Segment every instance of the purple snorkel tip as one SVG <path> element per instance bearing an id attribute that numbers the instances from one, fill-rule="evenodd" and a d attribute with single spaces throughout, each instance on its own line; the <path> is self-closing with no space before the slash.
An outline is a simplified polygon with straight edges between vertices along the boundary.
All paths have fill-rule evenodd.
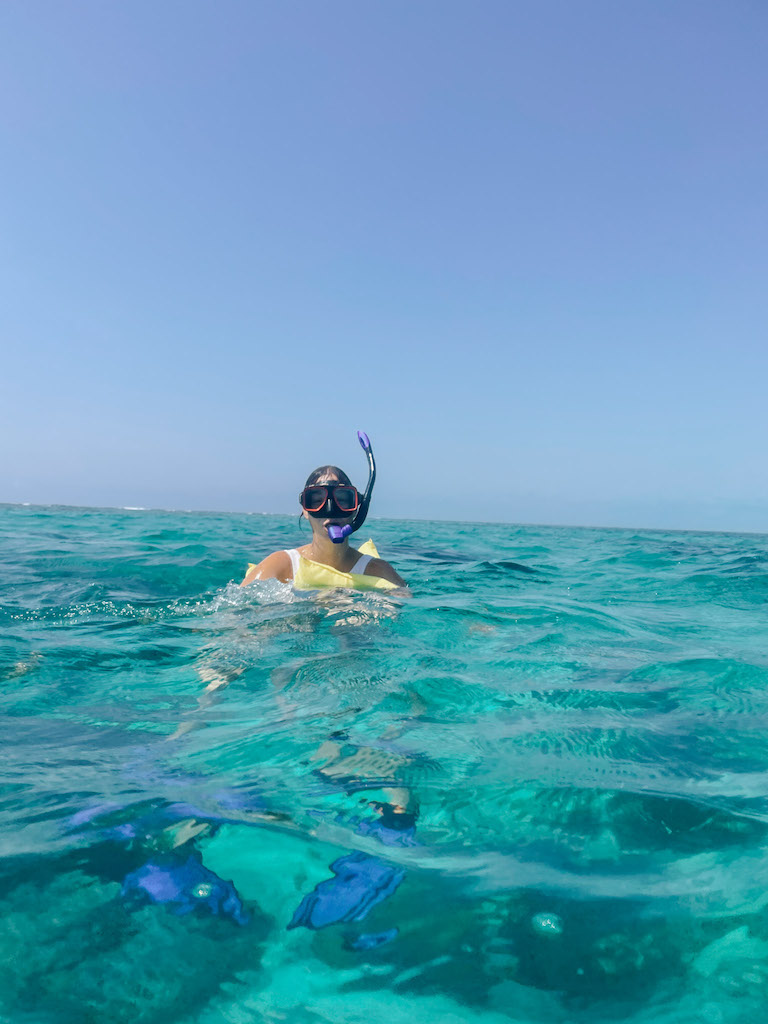
<path id="1" fill-rule="evenodd" d="M 352 530 L 351 525 L 347 524 L 340 526 L 336 524 L 332 524 L 327 527 L 328 536 L 333 543 L 342 543 L 345 538 L 351 534 Z"/>
<path id="2" fill-rule="evenodd" d="M 368 436 L 363 431 L 359 431 L 357 432 L 360 445 L 366 452 L 370 449 L 371 445 Z"/>

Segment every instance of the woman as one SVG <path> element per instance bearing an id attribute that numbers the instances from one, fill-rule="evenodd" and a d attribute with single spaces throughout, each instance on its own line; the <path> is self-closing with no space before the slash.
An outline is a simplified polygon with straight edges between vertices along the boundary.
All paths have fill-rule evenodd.
<path id="1" fill-rule="evenodd" d="M 370 442 L 365 434 L 358 432 L 358 438 L 369 460 L 369 479 L 365 494 L 361 497 L 345 473 L 338 467 L 327 465 L 314 470 L 309 476 L 299 497 L 303 517 L 309 521 L 312 531 L 311 542 L 297 549 L 275 551 L 258 564 L 250 565 L 241 587 L 258 580 L 277 579 L 303 589 L 332 586 L 384 590 L 406 586 L 405 581 L 388 562 L 378 557 L 378 553 L 370 540 L 358 550 L 349 545 L 348 537 L 362 526 L 367 513 L 375 478 L 375 463 Z"/>

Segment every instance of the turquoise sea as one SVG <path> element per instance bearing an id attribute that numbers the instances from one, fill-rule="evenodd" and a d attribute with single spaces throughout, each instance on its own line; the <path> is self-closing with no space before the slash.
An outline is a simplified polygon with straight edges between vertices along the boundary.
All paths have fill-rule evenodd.
<path id="1" fill-rule="evenodd" d="M 275 581 L 239 589 L 246 562 L 303 541 L 297 517 L 4 506 L 0 508 L 1 840 L 0 1021 L 36 1024 L 273 1022 L 527 1024 L 609 1022 L 696 1024 L 760 1020 L 768 1000 L 768 536 L 370 520 L 364 531 L 412 585 L 412 599 L 346 592 L 297 593 Z"/>

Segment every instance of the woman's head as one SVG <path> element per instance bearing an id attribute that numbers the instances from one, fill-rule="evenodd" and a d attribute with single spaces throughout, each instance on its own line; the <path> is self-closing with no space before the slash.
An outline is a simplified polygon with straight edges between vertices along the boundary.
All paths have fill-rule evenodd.
<path id="1" fill-rule="evenodd" d="M 359 496 L 346 473 L 337 466 L 325 465 L 313 470 L 308 477 L 304 488 L 299 497 L 303 510 L 302 516 L 309 520 L 315 533 L 319 531 L 321 535 L 332 524 L 341 525 L 349 523 L 359 507 Z"/>
<path id="2" fill-rule="evenodd" d="M 351 482 L 346 473 L 338 467 L 331 465 L 324 465 L 313 470 L 309 475 L 305 483 L 305 488 L 317 484 L 329 482 L 336 482 L 351 486 Z"/>

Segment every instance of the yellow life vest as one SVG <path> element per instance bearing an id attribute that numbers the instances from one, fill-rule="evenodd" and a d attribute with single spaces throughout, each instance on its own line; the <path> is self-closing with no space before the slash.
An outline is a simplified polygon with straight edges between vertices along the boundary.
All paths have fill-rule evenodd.
<path id="1" fill-rule="evenodd" d="M 378 590 L 383 591 L 397 588 L 397 584 L 383 578 L 365 574 L 344 572 L 330 566 L 310 560 L 300 555 L 298 570 L 294 576 L 293 585 L 295 589 L 318 589 L 332 587 L 338 587 L 363 590 Z M 359 549 L 360 553 L 378 558 L 378 552 L 372 540 L 367 540 Z M 254 563 L 249 563 L 249 570 L 253 567 Z"/>

